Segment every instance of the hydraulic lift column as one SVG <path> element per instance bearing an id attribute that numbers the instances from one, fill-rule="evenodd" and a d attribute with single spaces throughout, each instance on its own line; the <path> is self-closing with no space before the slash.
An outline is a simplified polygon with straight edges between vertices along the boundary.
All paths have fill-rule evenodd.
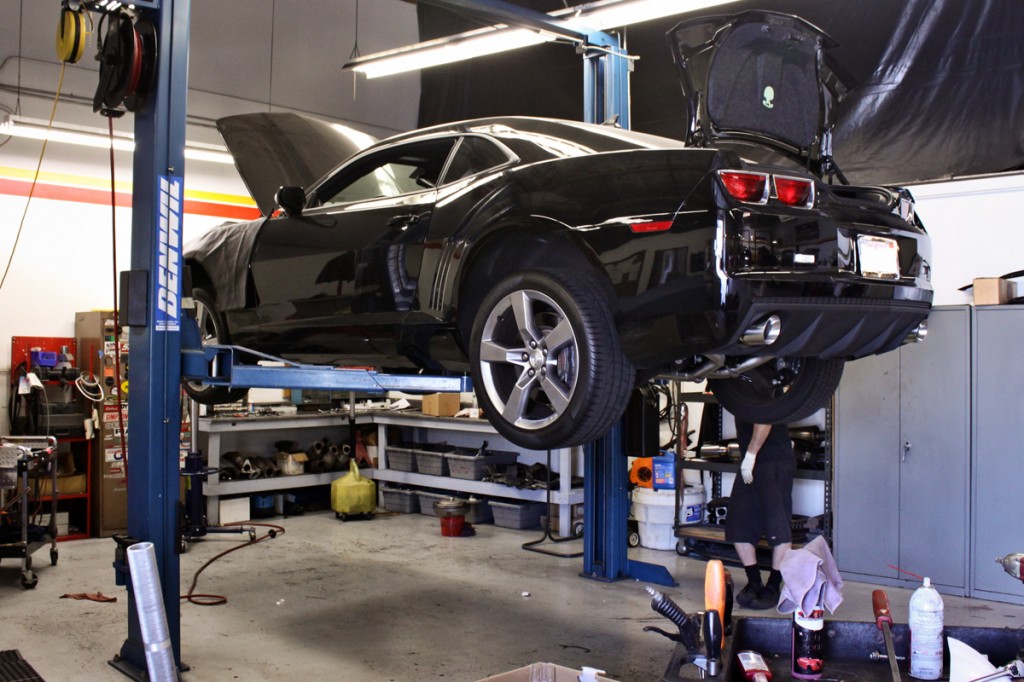
<path id="1" fill-rule="evenodd" d="M 177 527 L 179 488 L 180 411 L 181 233 L 184 204 L 183 190 L 190 0 L 162 0 L 136 3 L 140 10 L 152 17 L 157 32 L 157 72 L 149 103 L 135 115 L 135 138 L 130 286 L 122 279 L 121 323 L 130 325 L 129 404 L 128 421 L 131 436 L 127 461 L 128 487 L 128 530 L 131 540 L 153 542 L 174 660 L 181 671 L 179 594 L 180 584 Z M 135 593 L 128 579 L 128 638 L 110 664 L 137 680 L 146 675 L 146 657 L 135 604 Z"/>

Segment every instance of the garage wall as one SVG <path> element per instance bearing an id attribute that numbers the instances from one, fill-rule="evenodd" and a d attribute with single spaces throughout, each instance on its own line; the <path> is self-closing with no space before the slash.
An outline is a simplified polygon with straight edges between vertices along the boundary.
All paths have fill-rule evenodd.
<path id="1" fill-rule="evenodd" d="M 911 188 L 917 202 L 918 212 L 931 236 L 933 244 L 933 283 L 936 293 L 935 305 L 950 305 L 971 303 L 971 292 L 960 292 L 957 288 L 970 283 L 974 277 L 995 277 L 1024 268 L 1024 256 L 1018 246 L 1024 233 L 1024 173 L 1001 176 L 953 181 L 916 186 Z"/>
<path id="2" fill-rule="evenodd" d="M 340 70 L 356 43 L 356 0 L 217 0 L 192 2 L 187 141 L 220 144 L 213 120 L 224 115 L 251 112 L 294 110 L 334 120 L 381 138 L 417 125 L 419 74 L 368 81 L 362 77 L 353 91 L 353 75 Z M 113 306 L 109 151 L 52 143 L 47 146 L 39 183 L 27 214 L 16 257 L 0 295 L 0 433 L 7 433 L 11 336 L 74 336 L 74 312 Z M 45 121 L 49 116 L 61 71 L 53 50 L 60 3 L 35 0 L 0 0 L 0 115 L 11 113 Z M 185 173 L 186 208 L 184 234 L 185 240 L 223 221 L 259 215 L 232 166 L 190 160 Z M 11 251 L 42 145 L 36 141 L 0 136 L 0 275 Z M 365 54 L 418 41 L 415 5 L 399 0 L 360 0 L 358 47 Z M 99 78 L 91 41 L 81 63 L 66 67 L 55 121 L 104 133 L 108 121 L 92 111 L 91 101 Z M 132 163 L 130 153 L 116 153 L 118 269 L 130 267 Z M 130 114 L 115 122 L 116 131 L 132 133 L 133 122 Z"/>
<path id="3" fill-rule="evenodd" d="M 380 137 L 416 126 L 419 89 L 418 74 L 358 82 L 354 92 L 352 75 L 341 71 L 355 44 L 355 0 L 218 0 L 193 3 L 188 140 L 199 142 L 220 142 L 212 123 L 218 116 L 253 111 L 296 110 L 331 118 Z M 107 179 L 107 152 L 52 144 L 42 167 L 48 198 L 36 198 L 30 207 L 17 257 L 0 296 L 0 431 L 5 430 L 11 335 L 72 336 L 74 311 L 111 306 L 110 208 L 101 195 Z M 914 191 L 923 220 L 933 236 L 936 304 L 946 305 L 970 301 L 957 288 L 977 276 L 993 276 L 1024 267 L 1015 249 L 1024 205 L 1024 174 L 916 186 Z M 60 3 L 31 0 L 0 0 L 0 114 L 17 110 L 24 116 L 47 119 L 59 73 L 52 46 Z M 185 238 L 253 207 L 232 167 L 191 161 L 186 172 L 186 192 L 204 204 L 201 211 L 186 212 Z M 36 168 L 40 143 L 0 137 L 0 268 L 13 246 L 17 222 L 25 208 L 26 180 Z M 399 0 L 362 0 L 359 4 L 359 48 L 363 55 L 418 40 L 415 5 Z M 56 120 L 101 129 L 107 122 L 90 110 L 97 77 L 95 64 L 88 55 L 81 64 L 67 68 Z M 119 268 L 129 267 L 130 209 L 118 208 Z M 117 154 L 121 195 L 130 197 L 131 163 L 127 154 Z M 116 122 L 118 130 L 132 131 L 131 115 Z"/>

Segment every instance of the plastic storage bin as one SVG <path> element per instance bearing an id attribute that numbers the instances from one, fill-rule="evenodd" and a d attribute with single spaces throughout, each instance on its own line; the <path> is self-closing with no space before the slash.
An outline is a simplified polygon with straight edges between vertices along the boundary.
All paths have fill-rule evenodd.
<path id="1" fill-rule="evenodd" d="M 545 503 L 529 502 L 501 501 L 491 500 L 490 504 L 496 526 L 515 529 L 526 529 L 535 528 L 540 525 L 540 519 L 546 508 Z"/>
<path id="2" fill-rule="evenodd" d="M 476 524 L 491 523 L 494 519 L 493 513 L 489 501 L 485 499 L 472 496 L 468 499 L 470 510 L 466 515 L 465 520 L 469 523 Z"/>
<path id="3" fill-rule="evenodd" d="M 433 506 L 435 501 L 452 496 L 450 493 L 443 493 L 425 490 L 418 490 L 417 494 L 419 505 L 419 512 L 424 515 L 431 516 L 437 516 Z"/>
<path id="4" fill-rule="evenodd" d="M 482 455 L 477 452 L 459 449 L 454 452 L 449 453 L 444 456 L 448 462 L 451 477 L 470 480 L 482 480 L 487 466 L 514 464 L 519 456 L 517 452 L 484 450 Z"/>
<path id="5" fill-rule="evenodd" d="M 445 444 L 426 444 L 415 448 L 416 464 L 419 473 L 437 476 L 449 476 L 449 467 L 446 454 L 451 452 L 455 449 Z"/>
<path id="6" fill-rule="evenodd" d="M 383 507 L 388 511 L 402 513 L 418 513 L 420 510 L 418 491 L 411 489 L 386 487 L 382 489 Z"/>
<path id="7" fill-rule="evenodd" d="M 399 446 L 390 446 L 386 448 L 387 464 L 388 468 L 401 471 L 410 472 L 417 472 L 417 464 L 415 456 L 416 451 L 413 447 Z"/>

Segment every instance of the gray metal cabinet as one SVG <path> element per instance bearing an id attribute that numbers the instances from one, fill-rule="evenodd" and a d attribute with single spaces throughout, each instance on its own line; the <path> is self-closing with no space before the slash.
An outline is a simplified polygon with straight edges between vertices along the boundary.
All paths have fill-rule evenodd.
<path id="1" fill-rule="evenodd" d="M 893 565 L 928 577 L 945 592 L 965 594 L 967 587 L 971 426 L 971 312 L 968 306 L 936 308 L 930 317 L 928 338 L 922 343 L 906 345 L 897 351 L 848 363 L 836 397 L 834 475 L 834 549 L 839 570 L 853 579 L 897 585 L 918 582 L 888 566 Z"/>
<path id="2" fill-rule="evenodd" d="M 1024 537 L 1019 514 L 1021 481 L 1024 470 L 1024 362 L 1019 358 L 1024 346 L 1024 306 L 995 306 L 975 309 L 974 378 L 974 458 L 972 484 L 973 513 L 971 595 L 977 597 L 1024 604 L 1024 586 L 1004 572 L 994 560 L 1009 553 L 1024 552 Z"/>

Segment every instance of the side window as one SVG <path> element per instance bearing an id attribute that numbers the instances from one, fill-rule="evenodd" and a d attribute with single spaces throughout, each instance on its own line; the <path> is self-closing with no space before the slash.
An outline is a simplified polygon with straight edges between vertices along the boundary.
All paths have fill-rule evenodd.
<path id="1" fill-rule="evenodd" d="M 451 183 L 460 179 L 503 164 L 509 161 L 508 155 L 492 142 L 482 137 L 466 136 L 462 140 L 455 152 L 443 180 L 443 184 Z"/>
<path id="2" fill-rule="evenodd" d="M 317 189 L 318 205 L 325 206 L 401 195 L 435 187 L 456 138 L 441 138 L 416 142 L 385 150 L 360 160 L 340 170 L 340 172 Z"/>

